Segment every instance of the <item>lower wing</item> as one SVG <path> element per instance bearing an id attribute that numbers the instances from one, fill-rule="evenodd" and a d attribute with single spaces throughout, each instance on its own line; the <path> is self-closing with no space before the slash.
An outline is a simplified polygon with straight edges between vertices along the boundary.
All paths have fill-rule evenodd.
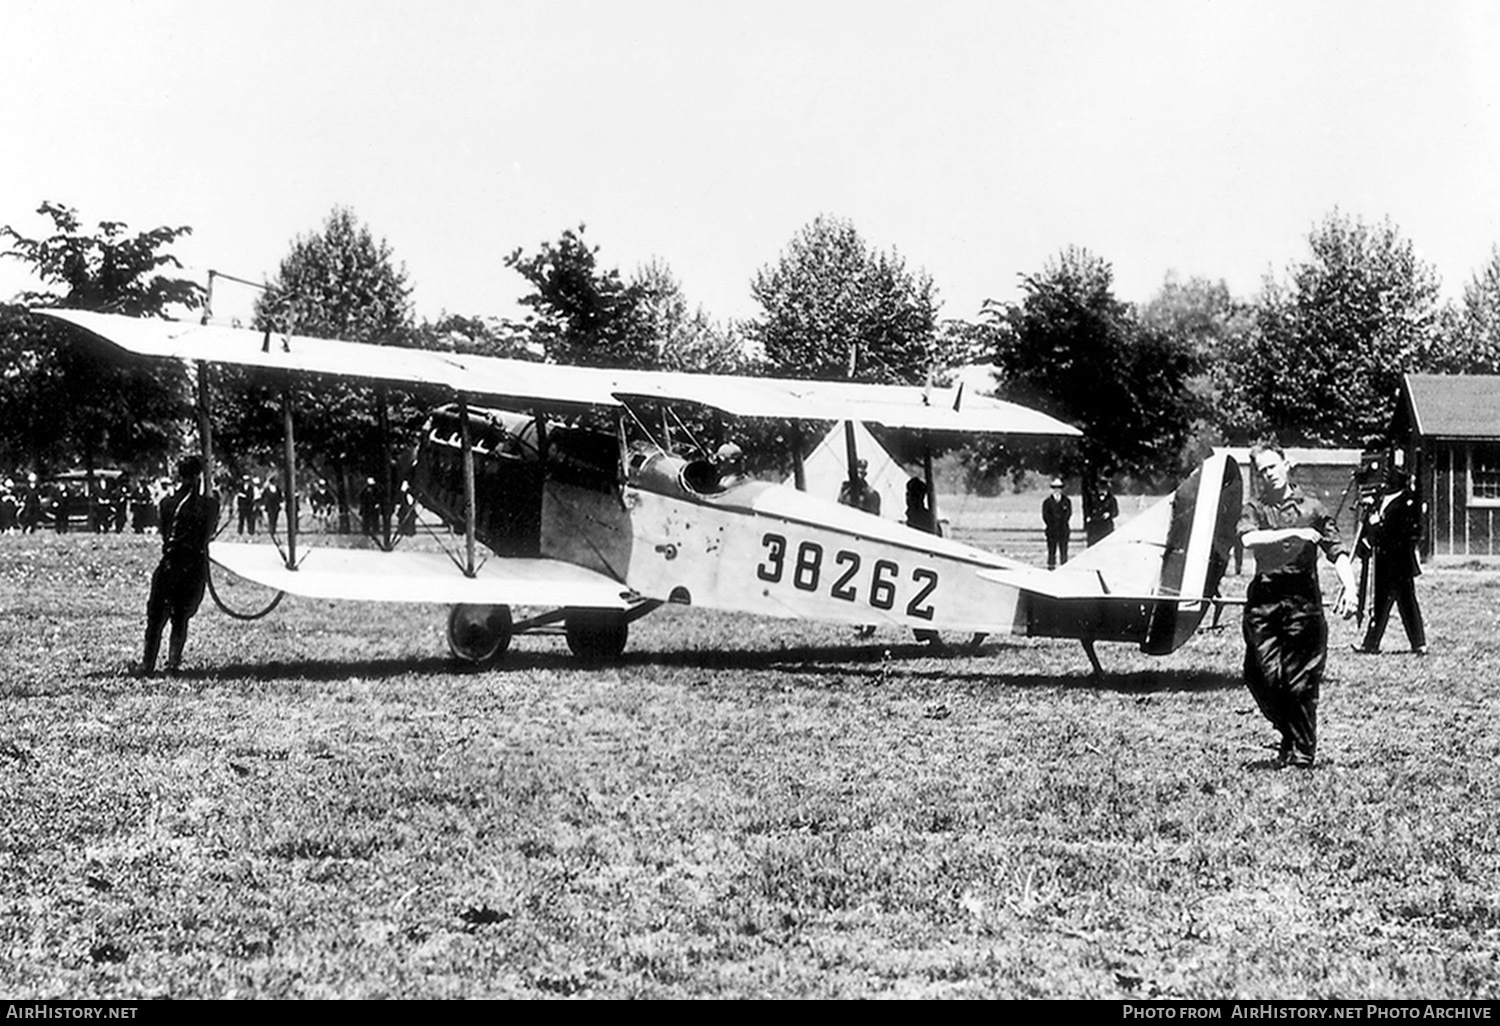
<path id="1" fill-rule="evenodd" d="M 289 570 L 275 546 L 217 542 L 210 546 L 210 560 L 227 571 L 266 587 L 305 597 L 340 600 L 629 609 L 640 603 L 642 598 L 614 579 L 572 564 L 549 559 L 491 557 L 472 578 L 463 574 L 447 555 L 440 553 L 400 552 L 318 547 L 307 551 L 295 570 Z"/>

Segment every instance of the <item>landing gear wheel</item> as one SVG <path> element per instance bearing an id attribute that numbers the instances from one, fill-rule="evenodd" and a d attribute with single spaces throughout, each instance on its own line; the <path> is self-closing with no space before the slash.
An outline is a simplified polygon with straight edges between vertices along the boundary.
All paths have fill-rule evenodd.
<path id="1" fill-rule="evenodd" d="M 512 617 L 508 605 L 463 605 L 453 606 L 448 619 L 447 638 L 451 653 L 461 661 L 477 664 L 495 659 L 507 652 L 512 636 Z"/>
<path id="2" fill-rule="evenodd" d="M 571 610 L 565 618 L 565 632 L 569 648 L 578 659 L 587 664 L 596 665 L 615 661 L 623 654 L 628 638 L 628 624 L 622 612 L 614 610 Z"/>

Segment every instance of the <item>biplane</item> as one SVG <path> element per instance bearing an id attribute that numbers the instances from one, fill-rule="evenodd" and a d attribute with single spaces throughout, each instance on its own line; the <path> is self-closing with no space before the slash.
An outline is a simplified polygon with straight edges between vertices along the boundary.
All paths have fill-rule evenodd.
<path id="1" fill-rule="evenodd" d="M 198 368 L 200 426 L 207 457 L 212 460 L 206 368 L 220 363 L 260 369 L 289 383 L 301 373 L 422 389 L 442 397 L 424 427 L 410 472 L 411 492 L 462 539 L 461 553 L 302 546 L 292 525 L 283 546 L 213 542 L 210 559 L 226 571 L 279 592 L 316 598 L 448 604 L 447 639 L 455 657 L 478 664 L 500 658 L 516 635 L 561 629 L 575 655 L 589 663 L 621 656 L 633 621 L 668 603 L 774 617 L 982 635 L 998 633 L 1079 640 L 1097 673 L 1096 641 L 1127 642 L 1152 655 L 1171 653 L 1192 635 L 1218 590 L 1240 509 L 1241 474 L 1228 455 L 1213 455 L 1169 496 L 1063 566 L 1051 572 L 779 484 L 744 478 L 725 480 L 705 453 L 676 452 L 667 419 L 653 432 L 648 411 L 684 406 L 739 418 L 856 422 L 936 436 L 1072 437 L 1078 430 L 1041 412 L 962 390 L 574 367 L 454 353 L 345 342 L 213 325 L 62 310 L 40 310 L 134 356 L 192 362 Z M 297 494 L 293 418 L 289 401 L 284 412 L 287 495 Z"/>

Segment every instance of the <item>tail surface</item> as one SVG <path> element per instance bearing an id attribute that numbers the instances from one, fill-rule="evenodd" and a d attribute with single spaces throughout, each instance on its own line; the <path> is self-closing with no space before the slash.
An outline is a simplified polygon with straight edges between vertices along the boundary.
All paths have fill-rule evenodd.
<path id="1" fill-rule="evenodd" d="M 1181 646 L 1195 631 L 1217 591 L 1229 558 L 1242 503 L 1243 488 L 1239 469 L 1232 457 L 1221 453 L 1210 457 L 1175 490 L 1055 572 L 1030 574 L 1024 581 L 1003 572 L 983 572 L 981 576 L 1018 585 L 1027 592 L 1025 633 L 1037 636 L 1078 638 L 1089 641 L 1125 641 L 1137 643 L 1147 654 L 1166 655 Z"/>
<path id="2" fill-rule="evenodd" d="M 1227 566 L 1242 505 L 1242 483 L 1239 469 L 1232 457 L 1222 454 L 1210 458 L 1179 487 L 1171 498 L 1172 513 L 1162 563 L 1162 575 L 1158 591 L 1163 596 L 1176 596 L 1177 602 L 1159 602 L 1154 608 L 1149 630 L 1140 648 L 1150 654 L 1167 654 L 1179 647 L 1195 632 L 1209 606 L 1208 599 L 1218 594 L 1220 583 Z"/>

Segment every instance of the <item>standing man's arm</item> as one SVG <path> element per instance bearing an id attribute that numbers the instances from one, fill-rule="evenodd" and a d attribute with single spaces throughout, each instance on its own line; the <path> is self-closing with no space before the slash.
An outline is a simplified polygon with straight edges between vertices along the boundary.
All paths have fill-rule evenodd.
<path id="1" fill-rule="evenodd" d="M 220 514 L 220 503 L 217 495 L 211 492 L 204 496 L 205 514 L 204 518 L 202 544 L 203 551 L 207 553 L 209 544 L 213 537 L 218 525 Z"/>
<path id="2" fill-rule="evenodd" d="M 1339 577 L 1341 589 L 1332 607 L 1335 614 L 1342 617 L 1348 617 L 1354 613 L 1358 589 L 1351 562 L 1347 554 L 1340 552 L 1333 562 L 1334 568 Z"/>
<path id="3" fill-rule="evenodd" d="M 158 507 L 159 532 L 164 548 L 170 535 L 177 505 L 175 492 L 162 499 Z"/>
<path id="4" fill-rule="evenodd" d="M 1248 549 L 1277 545 L 1285 541 L 1299 540 L 1308 543 L 1317 543 L 1322 537 L 1316 529 L 1311 527 L 1276 528 L 1260 528 L 1242 532 L 1241 539 L 1243 546 Z"/>

